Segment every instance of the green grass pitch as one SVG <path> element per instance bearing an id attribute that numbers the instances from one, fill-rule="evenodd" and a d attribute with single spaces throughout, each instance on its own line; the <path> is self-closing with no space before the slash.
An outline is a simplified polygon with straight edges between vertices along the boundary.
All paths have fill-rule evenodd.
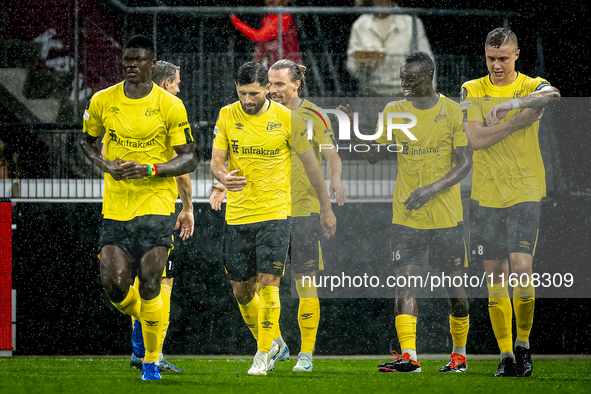
<path id="1" fill-rule="evenodd" d="M 437 371 L 446 362 L 438 360 L 422 360 L 422 373 L 379 373 L 375 367 L 382 361 L 372 360 L 314 360 L 314 372 L 306 373 L 291 372 L 296 360 L 280 363 L 266 376 L 250 376 L 246 373 L 251 363 L 251 359 L 169 359 L 187 372 L 180 374 L 165 373 L 161 382 L 145 382 L 140 380 L 140 371 L 129 368 L 129 360 L 122 358 L 33 358 L 15 357 L 0 360 L 0 393 L 62 393 L 69 394 L 90 393 L 125 394 L 148 393 L 241 393 L 297 393 L 302 394 L 320 392 L 347 393 L 371 393 L 388 392 L 411 393 L 471 393 L 476 392 L 502 394 L 517 392 L 521 394 L 565 392 L 578 393 L 591 391 L 591 360 L 534 360 L 534 375 L 529 378 L 492 378 L 497 366 L 497 361 L 469 361 L 467 374 L 442 374 Z"/>

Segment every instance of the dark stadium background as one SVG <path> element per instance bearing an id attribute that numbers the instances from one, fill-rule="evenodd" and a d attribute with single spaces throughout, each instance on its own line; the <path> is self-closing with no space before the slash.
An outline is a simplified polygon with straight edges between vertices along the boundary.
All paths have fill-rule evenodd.
<path id="1" fill-rule="evenodd" d="M 130 320 L 111 307 L 101 288 L 96 257 L 100 203 L 19 203 L 14 206 L 13 261 L 13 286 L 17 291 L 17 355 L 92 354 L 129 354 L 130 350 Z M 211 211 L 208 204 L 195 204 L 196 229 L 193 238 L 179 247 L 180 267 L 173 290 L 170 328 L 165 347 L 166 354 L 252 354 L 254 342 L 242 320 L 221 265 L 221 233 L 223 214 Z M 561 90 L 563 97 L 590 97 L 588 30 L 589 5 L 571 1 L 556 3 L 499 1 L 486 4 L 471 0 L 461 2 L 443 1 L 399 2 L 404 7 L 421 7 L 510 10 L 535 13 L 535 17 L 511 19 L 510 27 L 517 33 L 522 51 L 520 62 L 535 62 L 537 33 L 541 33 L 544 44 L 546 78 Z M 393 321 L 392 301 L 388 299 L 325 300 L 321 301 L 321 322 L 316 350 L 318 354 L 384 354 L 398 347 Z M 536 255 L 535 267 L 550 267 L 564 260 L 587 261 L 591 251 L 591 209 L 588 197 L 577 199 L 559 192 L 543 205 L 540 247 Z M 587 299 L 538 299 L 536 303 L 535 322 L 531 340 L 534 353 L 589 353 L 591 346 L 591 302 Z M 485 34 L 502 23 L 500 19 L 422 17 L 434 53 L 482 54 Z M 570 190 L 591 190 L 591 163 L 589 128 L 562 118 L 559 135 L 559 147 Z M 344 251 L 342 246 L 372 226 L 387 228 L 391 212 L 388 204 L 349 204 L 334 208 L 339 222 L 338 240 L 326 243 L 329 254 L 358 253 L 379 256 L 377 250 Z M 418 351 L 445 353 L 451 348 L 445 300 L 419 300 Z M 485 299 L 474 299 L 471 304 L 471 328 L 468 344 L 468 353 L 496 353 L 498 349 L 489 322 Z M 11 13 L 22 12 L 22 30 L 4 29 L 4 39 L 26 35 L 28 23 L 49 24 L 55 15 L 44 15 L 35 7 L 27 7 L 28 1 L 8 1 L 0 5 L 0 11 Z M 282 288 L 282 331 L 293 352 L 299 349 L 299 332 L 296 319 L 297 300 L 290 299 L 287 280 Z M 346 51 L 349 29 L 356 16 L 322 17 L 324 30 L 334 52 Z M 159 17 L 160 31 L 170 52 L 196 44 L 183 39 L 181 32 L 191 22 L 188 18 Z M 122 42 L 133 33 L 151 34 L 151 17 L 130 15 L 126 21 L 133 31 L 116 30 L 114 38 Z M 85 4 L 93 6 L 116 26 L 123 26 L 124 15 L 106 2 L 88 0 Z M 230 23 L 212 26 L 223 38 L 235 33 L 236 47 L 252 45 L 233 31 Z M 167 1 L 167 5 L 237 5 L 230 1 Z M 352 1 L 312 1 L 315 6 L 353 5 Z M 155 5 L 151 0 L 130 0 L 126 5 Z M 256 27 L 261 17 L 250 15 L 243 18 Z M 241 6 L 260 6 L 262 1 L 244 0 Z M 356 232 L 352 233 L 352 217 L 365 217 L 364 223 L 354 222 Z M 208 43 L 223 52 L 225 40 Z M 11 122 L 8 109 L 2 107 L 2 121 Z M 307 5 L 306 1 L 298 1 L 296 5 Z"/>

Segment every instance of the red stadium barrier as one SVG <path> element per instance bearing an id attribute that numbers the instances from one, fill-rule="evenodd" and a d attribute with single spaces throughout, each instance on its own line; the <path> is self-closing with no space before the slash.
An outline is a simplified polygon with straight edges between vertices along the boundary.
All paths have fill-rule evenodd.
<path id="1" fill-rule="evenodd" d="M 12 256 L 12 202 L 0 202 L 0 351 L 12 351 Z"/>

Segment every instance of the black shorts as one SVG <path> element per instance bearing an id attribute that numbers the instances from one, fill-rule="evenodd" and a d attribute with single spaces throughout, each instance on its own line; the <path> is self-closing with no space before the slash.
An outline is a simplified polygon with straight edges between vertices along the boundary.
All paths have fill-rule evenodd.
<path id="1" fill-rule="evenodd" d="M 534 255 L 538 236 L 541 202 L 527 202 L 519 203 L 507 208 L 500 208 L 482 207 L 476 200 L 471 200 L 471 229 L 470 233 L 471 243 L 471 258 L 476 261 L 493 260 L 500 260 L 508 258 L 510 253 L 524 253 Z"/>
<path id="2" fill-rule="evenodd" d="M 321 240 L 323 233 L 320 222 L 320 215 L 312 212 L 311 216 L 303 217 L 293 217 L 291 223 L 291 265 L 293 274 L 308 274 L 319 270 L 323 270 L 324 266 L 322 257 Z"/>
<path id="3" fill-rule="evenodd" d="M 108 245 L 115 245 L 124 251 L 129 262 L 132 263 L 132 267 L 137 267 L 142 257 L 148 252 L 154 248 L 162 245 L 168 249 L 173 249 L 173 233 L 176 219 L 173 215 L 169 216 L 157 215 L 146 215 L 137 217 L 128 221 L 120 221 L 108 219 L 103 219 L 101 224 L 99 253 L 102 247 Z"/>
<path id="4" fill-rule="evenodd" d="M 224 231 L 223 253 L 224 265 L 227 274 L 232 281 L 241 282 L 246 281 L 260 273 L 265 273 L 283 277 L 284 273 L 290 238 L 290 218 L 278 220 L 273 220 L 241 225 L 231 225 L 225 224 Z"/>
<path id="5" fill-rule="evenodd" d="M 406 265 L 416 265 L 425 266 L 428 264 L 435 269 L 451 272 L 463 269 L 467 266 L 467 255 L 466 244 L 463 237 L 462 225 L 461 223 L 454 227 L 438 229 L 416 229 L 404 226 L 393 224 L 390 244 L 391 258 L 395 267 L 400 267 Z"/>

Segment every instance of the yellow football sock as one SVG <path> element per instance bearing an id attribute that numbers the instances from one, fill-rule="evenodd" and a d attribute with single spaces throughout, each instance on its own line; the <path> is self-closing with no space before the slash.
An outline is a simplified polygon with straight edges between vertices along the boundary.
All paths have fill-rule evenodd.
<path id="1" fill-rule="evenodd" d="M 529 281 L 527 288 L 520 285 L 516 286 L 513 290 L 513 303 L 515 311 L 517 330 L 517 339 L 524 342 L 528 341 L 533 322 L 535 299 L 535 288 Z"/>
<path id="2" fill-rule="evenodd" d="M 137 275 L 134 280 L 133 288 L 135 289 L 138 294 L 138 301 L 139 299 L 139 278 Z M 136 319 L 132 314 L 131 319 L 131 324 L 133 330 L 133 328 L 135 323 L 135 319 Z M 140 308 L 140 305 L 138 305 L 138 308 Z M 139 315 L 139 312 L 138 313 Z"/>
<path id="3" fill-rule="evenodd" d="M 130 286 L 127 294 L 123 301 L 119 303 L 111 302 L 115 307 L 122 312 L 136 318 L 140 318 L 140 309 L 141 305 L 140 298 L 139 294 L 136 289 Z"/>
<path id="4" fill-rule="evenodd" d="M 417 317 L 411 315 L 405 314 L 400 315 L 396 316 L 395 323 L 398 338 L 402 349 L 411 349 L 416 350 L 416 331 Z"/>
<path id="5" fill-rule="evenodd" d="M 305 353 L 313 353 L 320 319 L 320 306 L 316 288 L 308 281 L 304 288 L 302 279 L 298 279 L 296 282 L 296 288 L 300 299 L 298 313 L 298 321 L 301 333 L 301 348 L 300 352 Z"/>
<path id="6" fill-rule="evenodd" d="M 508 290 L 508 283 L 506 280 L 503 284 L 497 283 L 493 286 L 489 283 L 487 283 L 489 295 L 489 302 L 488 309 L 492 327 L 501 353 L 512 352 L 512 316 L 513 312 Z"/>
<path id="7" fill-rule="evenodd" d="M 147 362 L 155 362 L 159 361 L 159 354 L 158 343 L 162 328 L 162 299 L 160 295 L 150 300 L 141 299 L 141 316 L 142 330 L 146 352 L 144 360 Z"/>
<path id="8" fill-rule="evenodd" d="M 258 323 L 259 336 L 258 337 L 258 346 L 257 350 L 268 353 L 274 338 L 278 330 L 277 328 L 280 315 L 280 307 L 279 288 L 275 286 L 266 286 L 260 290 L 260 296 L 262 303 L 259 310 Z"/>
<path id="9" fill-rule="evenodd" d="M 171 295 L 172 287 L 165 284 L 161 284 L 161 288 L 162 308 L 162 330 L 160 335 L 158 348 L 160 353 L 162 353 L 163 344 L 166 336 L 169 325 L 170 317 L 170 309 Z"/>
<path id="10" fill-rule="evenodd" d="M 466 346 L 468 333 L 469 329 L 469 316 L 463 317 L 455 317 L 450 315 L 450 332 L 452 336 L 453 344 L 454 347 L 462 347 Z"/>
<path id="11" fill-rule="evenodd" d="M 238 304 L 243 318 L 248 327 L 251 331 L 256 341 L 258 341 L 258 322 L 259 310 L 262 304 L 262 302 L 258 294 L 256 291 L 253 298 L 247 305 Z"/>

